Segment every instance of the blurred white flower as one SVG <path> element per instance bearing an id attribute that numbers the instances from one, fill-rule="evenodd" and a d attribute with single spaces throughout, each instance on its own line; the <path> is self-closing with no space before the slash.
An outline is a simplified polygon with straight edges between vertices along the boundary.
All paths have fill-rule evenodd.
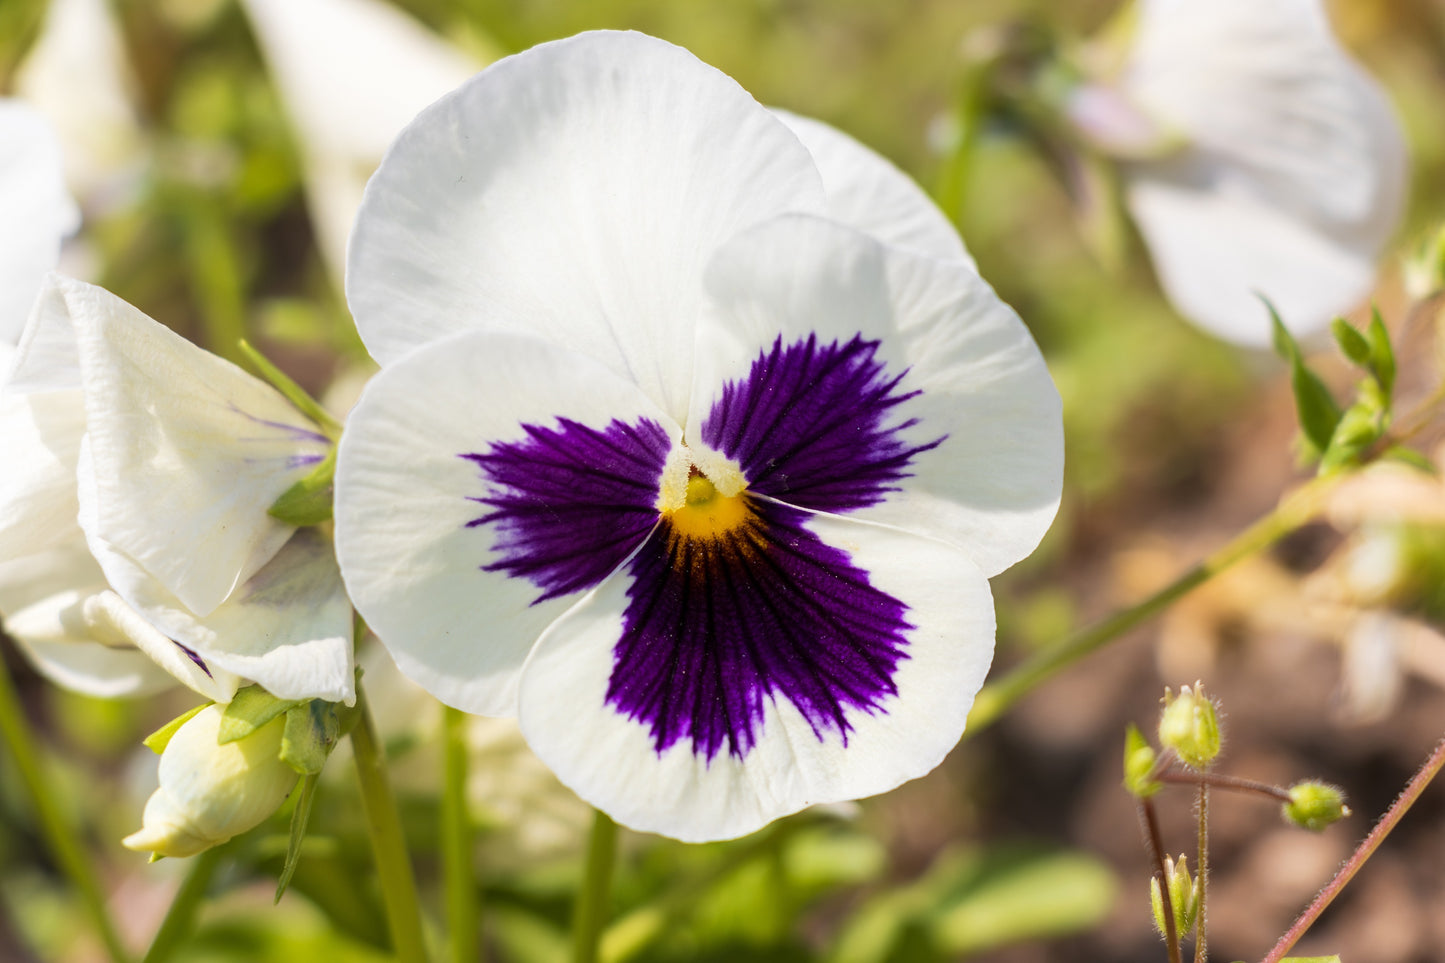
<path id="1" fill-rule="evenodd" d="M 119 30 L 106 0 L 51 0 L 42 32 L 21 66 L 16 79 L 16 91 L 43 113 L 55 127 L 63 147 L 65 176 L 69 185 L 87 206 L 109 207 L 136 183 L 145 147 L 133 94 L 133 82 Z"/>
<path id="2" fill-rule="evenodd" d="M 346 243 L 367 181 L 396 134 L 423 108 L 483 67 L 383 0 L 242 0 L 300 142 L 309 206 L 323 256 L 339 286 L 344 275 Z"/>
<path id="3" fill-rule="evenodd" d="M 214 704 L 201 710 L 177 730 L 161 755 L 158 788 L 145 804 L 142 828 L 122 841 L 128 849 L 172 857 L 191 856 L 222 843 L 258 825 L 282 804 L 298 780 L 297 772 L 278 758 L 285 723 L 282 715 L 242 739 L 222 745 L 217 743 L 224 708 Z"/>
<path id="4" fill-rule="evenodd" d="M 0 232 L 0 385 L 8 365 L 10 347 L 18 340 L 45 273 L 53 269 L 58 261 L 62 239 L 79 225 L 79 212 L 66 190 L 62 175 L 60 148 L 52 129 L 36 110 L 14 100 L 0 99 L 0 224 L 5 225 Z"/>
<path id="5" fill-rule="evenodd" d="M 1109 84 L 1079 88 L 1068 113 L 1095 145 L 1124 159 L 1125 201 L 1150 251 L 1162 287 L 1179 312 L 1222 338 L 1259 348 L 1270 344 L 1270 323 L 1257 293 L 1269 298 L 1293 332 L 1302 337 L 1323 329 L 1333 317 L 1356 306 L 1373 288 L 1378 255 L 1400 219 L 1407 182 L 1407 159 L 1401 129 L 1383 90 L 1347 55 L 1333 35 L 1321 0 L 1141 0 L 1133 43 L 1120 72 Z"/>

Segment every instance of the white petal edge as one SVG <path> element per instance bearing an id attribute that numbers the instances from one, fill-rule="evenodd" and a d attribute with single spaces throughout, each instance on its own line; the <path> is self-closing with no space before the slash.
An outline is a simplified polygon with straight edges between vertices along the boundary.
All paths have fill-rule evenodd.
<path id="1" fill-rule="evenodd" d="M 0 99 L 0 224 L 6 225 L 0 233 L 0 342 L 16 343 L 46 272 L 53 269 L 58 260 L 62 238 L 77 228 L 80 214 L 64 187 L 59 146 L 53 132 L 38 112 L 14 100 Z"/>
<path id="2" fill-rule="evenodd" d="M 266 514 L 273 502 L 326 454 L 329 441 L 275 390 L 228 362 L 197 347 L 103 289 L 53 274 L 48 281 L 60 296 L 78 343 L 87 412 L 87 442 L 91 452 L 97 501 L 89 536 L 102 539 L 143 567 L 197 616 L 206 617 L 240 584 L 256 573 L 288 539 L 293 529 Z"/>
<path id="3" fill-rule="evenodd" d="M 989 584 L 967 557 L 946 544 L 890 528 L 827 515 L 813 515 L 807 525 L 827 544 L 846 550 L 875 586 L 909 606 L 909 658 L 900 662 L 894 676 L 898 691 L 875 715 L 850 711 L 851 730 L 846 747 L 835 733 L 820 740 L 798 710 L 784 698 L 770 699 L 754 747 L 742 760 L 721 752 L 708 764 L 684 738 L 659 755 L 647 727 L 606 706 L 605 698 L 631 579 L 623 568 L 549 628 L 522 673 L 519 722 L 530 746 L 568 787 L 627 827 L 693 842 L 733 838 L 757 830 L 770 821 L 815 804 L 850 800 L 885 792 L 934 769 L 960 739 L 973 698 L 982 684 L 992 657 L 995 626 Z"/>
<path id="4" fill-rule="evenodd" d="M 681 429 L 641 391 L 589 357 L 527 336 L 469 332 L 421 348 L 377 374 L 352 413 L 338 451 L 335 510 L 337 556 L 352 601 L 405 674 L 447 704 L 483 715 L 513 716 L 517 681 L 524 659 L 541 633 L 576 597 L 570 596 L 532 604 L 542 591 L 530 581 L 480 569 L 497 560 L 492 526 L 466 527 L 489 509 L 471 500 L 488 492 L 477 466 L 460 456 L 487 451 L 490 444 L 522 439 L 524 423 L 552 426 L 562 416 L 599 429 L 615 418 L 631 423 L 650 417 L 677 443 Z"/>
<path id="5" fill-rule="evenodd" d="M 38 552 L 54 544 L 60 534 L 75 530 L 77 513 L 75 475 L 80 444 L 85 428 L 84 400 L 78 390 L 14 396 L 0 391 L 0 452 L 4 452 L 5 466 L 0 472 L 0 558 L 9 559 Z"/>
<path id="6" fill-rule="evenodd" d="M 636 33 L 594 32 L 542 45 L 499 61 L 427 109 L 399 136 L 367 188 L 348 251 L 347 298 L 365 344 L 383 367 L 419 345 L 467 328 L 529 333 L 592 355 L 641 387 L 677 421 L 685 414 L 702 270 L 713 249 L 739 230 L 784 210 L 823 210 L 822 185 L 810 155 L 787 127 L 724 75 L 671 44 Z"/>
<path id="7" fill-rule="evenodd" d="M 812 156 L 822 178 L 827 199 L 827 217 L 857 229 L 885 243 L 928 256 L 975 265 L 954 225 L 923 189 L 891 161 L 845 133 L 821 121 L 774 108 L 774 112 L 799 137 Z"/>
<path id="8" fill-rule="evenodd" d="M 742 235 L 717 254 L 706 275 L 710 299 L 699 334 L 697 380 L 687 432 L 693 438 L 725 383 L 745 378 L 752 363 L 781 336 L 785 345 L 816 334 L 823 344 L 859 336 L 880 342 L 877 356 L 893 376 L 908 371 L 898 390 L 921 392 L 899 409 L 899 418 L 918 418 L 918 424 L 897 434 L 909 444 L 925 444 L 948 435 L 938 447 L 915 456 L 907 477 L 882 502 L 848 514 L 941 539 L 961 548 L 991 578 L 1034 550 L 1056 515 L 1062 489 L 1063 447 L 1061 402 L 1040 352 L 1023 322 L 968 265 L 908 254 L 836 223 L 801 215 L 787 215 Z"/>

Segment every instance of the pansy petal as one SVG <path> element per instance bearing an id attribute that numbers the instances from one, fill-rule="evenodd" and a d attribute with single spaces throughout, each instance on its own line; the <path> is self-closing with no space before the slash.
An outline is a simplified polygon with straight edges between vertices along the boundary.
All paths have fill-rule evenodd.
<path id="1" fill-rule="evenodd" d="M 843 132 L 823 122 L 776 108 L 773 112 L 788 125 L 809 150 L 823 180 L 829 218 L 848 225 L 891 245 L 946 260 L 974 263 L 954 225 L 921 187 L 889 160 Z"/>
<path id="2" fill-rule="evenodd" d="M 530 745 L 571 789 L 627 826 L 691 841 L 736 837 L 806 806 L 878 794 L 932 770 L 956 743 L 992 657 L 994 622 L 988 582 L 964 554 L 943 543 L 891 528 L 769 504 L 758 507 L 765 531 L 746 551 L 713 553 L 711 562 L 676 569 L 662 529 L 630 563 L 555 623 L 543 637 L 522 675 L 519 722 Z"/>
<path id="3" fill-rule="evenodd" d="M 58 533 L 74 529 L 78 507 L 75 495 L 75 474 L 80 442 L 85 430 L 84 401 L 79 390 L 24 395 L 0 394 L 0 452 L 5 452 L 5 467 L 0 472 L 0 558 L 14 558 L 40 551 L 54 544 Z"/>
<path id="4" fill-rule="evenodd" d="M 198 616 L 208 615 L 238 585 L 256 573 L 289 538 L 292 528 L 266 515 L 274 501 L 325 456 L 330 442 L 275 390 L 218 357 L 204 351 L 101 288 L 52 275 L 78 341 L 87 410 L 87 432 L 98 497 L 90 536 L 101 538 L 141 566 Z"/>
<path id="5" fill-rule="evenodd" d="M 63 184 L 60 152 L 55 136 L 37 112 L 15 101 L 0 99 L 0 223 L 5 227 L 0 232 L 0 341 L 14 343 L 19 337 L 45 273 L 56 267 L 62 238 L 78 226 L 78 212 Z"/>
<path id="6" fill-rule="evenodd" d="M 336 540 L 343 576 L 359 612 L 386 645 L 403 672 L 448 704 L 486 715 L 513 715 L 517 675 L 528 652 L 543 629 L 583 592 L 600 582 L 652 529 L 662 465 L 681 431 L 641 390 L 588 357 L 528 336 L 470 332 L 419 349 L 374 377 L 351 415 L 339 449 L 336 483 Z"/>
<path id="7" fill-rule="evenodd" d="M 964 550 L 989 577 L 1030 553 L 1052 522 L 1060 498 L 1063 454 L 1060 401 L 1038 349 L 1021 321 L 967 265 L 915 256 L 828 221 L 791 214 L 752 230 L 723 248 L 711 264 L 706 278 L 711 301 L 701 332 L 689 436 L 737 461 L 751 489 L 804 508 L 845 513 L 940 538 Z"/>
<path id="8" fill-rule="evenodd" d="M 810 155 L 786 126 L 722 74 L 676 46 L 640 34 L 596 32 L 537 46 L 493 65 L 422 113 L 400 136 L 368 186 L 348 252 L 347 296 L 362 337 L 373 356 L 385 366 L 420 344 L 469 327 L 530 333 L 595 357 L 636 383 L 677 421 L 686 412 L 701 275 L 710 252 L 737 231 L 783 210 L 823 210 L 822 186 Z"/>

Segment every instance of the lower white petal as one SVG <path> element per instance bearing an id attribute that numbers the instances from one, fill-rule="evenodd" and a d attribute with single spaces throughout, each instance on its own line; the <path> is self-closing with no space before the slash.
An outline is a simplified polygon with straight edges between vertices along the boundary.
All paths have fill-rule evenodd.
<path id="1" fill-rule="evenodd" d="M 541 639 L 523 673 L 519 703 L 522 731 L 537 754 L 579 795 L 627 826 L 694 842 L 740 836 L 806 806 L 873 795 L 925 774 L 940 763 L 960 737 L 974 695 L 982 684 L 992 656 L 995 626 L 988 582 L 966 556 L 948 545 L 898 530 L 833 516 L 792 513 L 804 528 L 793 532 L 820 557 L 853 569 L 839 578 L 865 577 L 869 591 L 901 606 L 902 617 L 888 624 L 902 639 L 899 656 L 887 671 L 888 684 L 864 700 L 852 689 L 846 707 L 799 694 L 798 685 L 756 675 L 761 687 L 741 692 L 738 673 L 720 673 L 711 683 L 718 699 L 743 708 L 743 715 L 726 715 L 729 731 L 717 733 L 698 722 L 698 711 L 717 716 L 716 700 L 686 703 L 711 690 L 682 667 L 696 655 L 700 665 L 722 666 L 776 636 L 776 626 L 723 624 L 710 638 L 720 646 L 651 668 L 648 684 L 660 690 L 621 696 L 630 682 L 616 674 L 631 663 L 623 642 L 634 629 L 634 601 L 648 598 L 646 567 L 624 568 L 556 622 Z M 798 602 L 815 608 L 827 625 L 858 625 L 849 591 L 831 589 Z M 618 706 L 631 699 L 670 700 L 663 711 L 692 734 L 666 733 L 634 709 L 631 718 Z M 696 622 L 716 617 L 700 597 L 677 628 L 679 638 L 697 632 Z M 720 590 L 736 601 L 781 587 L 730 583 Z M 816 659 L 849 646 L 848 638 L 832 638 L 801 658 Z M 851 678 L 842 664 L 816 665 L 816 671 L 831 678 Z M 770 653 L 752 652 L 752 667 L 768 664 Z"/>
<path id="2" fill-rule="evenodd" d="M 21 395 L 0 393 L 0 452 L 4 452 L 5 466 L 0 472 L 0 558 L 13 558 L 37 552 L 56 543 L 57 539 L 74 530 L 78 507 L 76 499 L 75 474 L 81 439 L 85 428 L 84 401 L 78 390 Z"/>

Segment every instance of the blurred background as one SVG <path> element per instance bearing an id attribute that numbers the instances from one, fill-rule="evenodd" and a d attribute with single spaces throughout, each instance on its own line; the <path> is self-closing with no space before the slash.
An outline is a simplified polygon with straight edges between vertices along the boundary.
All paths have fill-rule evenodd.
<path id="1" fill-rule="evenodd" d="M 1147 861 L 1132 801 L 1119 786 L 1123 725 L 1153 726 L 1163 688 L 1202 680 L 1224 706 L 1225 772 L 1281 784 L 1316 776 L 1344 787 L 1356 815 L 1318 837 L 1285 827 L 1268 802 L 1215 796 L 1209 919 L 1214 959 L 1260 958 L 1445 732 L 1445 640 L 1434 630 L 1436 579 L 1409 596 L 1364 604 L 1344 587 L 1372 493 L 1209 584 L 1156 620 L 1044 685 L 930 776 L 854 808 L 803 814 L 739 842 L 692 847 L 625 833 L 608 961 L 1161 961 L 1164 951 L 1148 917 Z M 0 0 L 0 93 L 37 103 L 59 130 L 84 223 L 61 264 L 223 356 L 245 335 L 310 390 L 344 410 L 371 370 L 341 296 L 340 252 L 360 185 L 405 117 L 436 94 L 421 88 L 536 43 L 592 28 L 634 28 L 682 44 L 763 101 L 830 122 L 886 155 L 930 190 L 945 176 L 972 35 L 991 25 L 1023 21 L 1060 44 L 1088 35 L 1115 13 L 1113 2 L 1046 0 L 393 0 L 372 31 L 317 30 L 302 38 L 266 34 L 280 3 L 190 0 Z M 1287 372 L 1274 357 L 1225 345 L 1181 320 L 1164 300 L 1136 241 L 1115 264 L 1096 256 L 1066 191 L 1022 124 L 997 116 L 983 123 L 952 214 L 982 273 L 1034 331 L 1064 399 L 1068 467 L 1062 512 L 1041 550 L 996 581 L 999 668 L 1156 589 L 1268 511 L 1302 477 Z M 385 935 L 348 763 L 341 752 L 329 764 L 296 883 L 277 908 L 269 905 L 285 844 L 285 815 L 224 848 L 197 935 L 175 957 L 187 961 L 386 960 Z M 114 703 L 70 695 L 36 677 L 8 644 L 2 648 L 131 946 L 145 947 L 188 867 L 180 860 L 148 865 L 117 842 L 137 826 L 156 762 L 138 740 L 194 702 L 186 696 Z M 541 963 L 565 954 L 569 900 L 589 814 L 527 754 L 508 725 L 478 721 L 472 732 L 474 810 L 489 959 Z M 1412 307 L 1401 286 L 1401 258 L 1445 218 L 1445 8 L 1438 0 L 1351 0 L 1330 5 L 1339 37 L 1387 88 L 1406 128 L 1414 169 L 1407 216 L 1384 262 L 1376 301 L 1400 342 L 1402 393 L 1421 397 L 1440 380 L 1432 310 Z M 1365 963 L 1445 960 L 1445 789 L 1435 785 L 1299 949 Z M 0 757 L 0 961 L 102 959 L 82 912 L 47 853 L 8 758 Z M 392 676 L 378 650 L 365 660 L 425 891 L 436 892 L 437 707 Z M 1182 791 L 1162 802 L 1167 847 L 1192 852 L 1191 799 Z M 391 73 L 389 49 L 388 35 L 428 69 Z M 1427 573 L 1443 539 L 1412 529 Z M 1351 384 L 1345 366 L 1325 358 L 1321 371 L 1342 394 Z"/>

